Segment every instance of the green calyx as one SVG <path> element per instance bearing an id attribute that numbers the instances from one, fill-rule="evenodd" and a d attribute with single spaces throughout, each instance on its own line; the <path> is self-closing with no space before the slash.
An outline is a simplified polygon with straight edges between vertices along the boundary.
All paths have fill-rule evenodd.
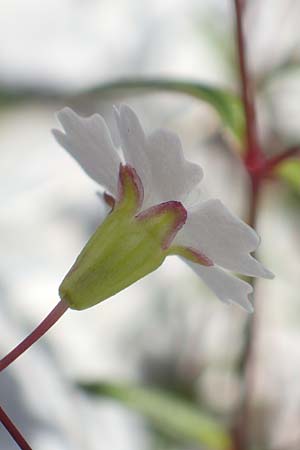
<path id="1" fill-rule="evenodd" d="M 165 255 L 160 246 L 148 233 L 141 224 L 131 217 L 122 209 L 113 211 L 96 231 L 78 257 L 74 265 L 64 280 L 60 288 L 60 295 L 69 303 L 70 307 L 79 310 L 88 308 L 110 297 L 159 267 L 165 259 Z"/>
<path id="2" fill-rule="evenodd" d="M 177 232 L 186 221 L 186 211 L 180 202 L 168 202 L 152 207 L 136 216 L 136 212 L 140 206 L 143 197 L 142 186 L 135 170 L 127 166 L 121 166 L 119 181 L 119 199 L 113 210 L 99 227 L 83 249 L 59 288 L 60 296 L 74 309 L 80 310 L 88 308 L 110 297 L 156 269 L 161 265 L 167 255 L 167 249 Z"/>

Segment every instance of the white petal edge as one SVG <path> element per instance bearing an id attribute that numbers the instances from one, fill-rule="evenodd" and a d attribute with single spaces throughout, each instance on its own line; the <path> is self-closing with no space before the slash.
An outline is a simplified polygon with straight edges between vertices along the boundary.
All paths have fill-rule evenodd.
<path id="1" fill-rule="evenodd" d="M 216 264 L 232 271 L 251 276 L 268 278 L 272 278 L 275 276 L 252 256 L 249 253 L 255 250 L 259 245 L 260 239 L 254 230 L 241 220 L 230 212 L 219 200 L 211 199 L 188 209 L 188 215 L 186 223 L 183 228 L 179 231 L 175 239 L 175 244 L 191 247 L 203 253 L 208 257 Z"/>
<path id="2" fill-rule="evenodd" d="M 254 292 L 252 286 L 246 282 L 226 272 L 218 267 L 213 266 L 211 267 L 207 267 L 187 260 L 183 258 L 180 258 L 189 265 L 192 269 L 214 293 L 220 300 L 226 303 L 235 303 L 251 314 L 253 311 L 253 307 L 248 297 Z"/>
<path id="3" fill-rule="evenodd" d="M 119 132 L 121 142 L 121 146 L 124 156 L 125 162 L 134 167 L 142 182 L 144 190 L 144 204 L 148 206 L 156 200 L 152 200 L 153 194 L 151 175 L 149 161 L 146 152 L 146 143 L 147 139 L 139 119 L 133 110 L 128 106 L 123 104 L 118 108 L 114 108 L 115 116 Z"/>
<path id="4" fill-rule="evenodd" d="M 176 134 L 170 131 L 162 129 L 158 129 L 148 136 L 147 143 L 147 152 L 151 170 L 153 187 L 156 193 L 156 196 L 160 202 L 175 200 L 184 202 L 191 191 L 199 184 L 203 177 L 203 169 L 198 165 L 190 162 L 185 159 L 180 139 Z"/>
<path id="5" fill-rule="evenodd" d="M 109 191 L 112 195 L 117 196 L 118 176 L 121 160 L 112 142 L 109 130 L 104 120 L 100 115 L 96 114 L 86 118 L 78 115 L 71 109 L 67 107 L 57 113 L 57 117 L 59 121 L 64 129 L 65 133 L 56 129 L 52 130 L 54 136 L 57 141 L 79 164 L 89 177 Z"/>

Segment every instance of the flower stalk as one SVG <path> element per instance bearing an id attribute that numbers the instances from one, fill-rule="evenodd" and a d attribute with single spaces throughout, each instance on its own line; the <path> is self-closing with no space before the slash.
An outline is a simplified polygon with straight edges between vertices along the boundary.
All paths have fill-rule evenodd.
<path id="1" fill-rule="evenodd" d="M 240 368 L 243 379 L 243 392 L 242 401 L 239 418 L 234 431 L 233 441 L 234 443 L 234 450 L 246 450 L 249 448 L 249 444 L 251 429 L 251 412 L 252 396 L 255 384 L 255 356 L 257 337 L 259 326 L 259 311 L 257 303 L 255 306 L 255 314 L 249 317 L 246 322 L 245 331 L 245 343 L 240 363 Z M 252 187 L 249 207 L 248 222 L 251 227 L 256 228 L 260 188 L 260 184 L 254 185 L 252 182 Z M 256 281 L 255 277 L 250 277 L 249 282 L 254 288 Z M 253 297 L 253 302 L 255 305 L 255 297 Z"/>
<path id="2" fill-rule="evenodd" d="M 61 317 L 65 313 L 69 306 L 64 300 L 60 300 L 58 304 L 54 308 L 42 322 L 36 327 L 32 333 L 31 333 L 20 343 L 2 359 L 0 361 L 0 372 L 5 369 L 18 358 L 48 331 Z"/>
<path id="3" fill-rule="evenodd" d="M 27 442 L 21 433 L 17 428 L 15 425 L 5 412 L 1 406 L 0 407 L 0 420 L 3 425 L 14 440 L 17 443 L 21 450 L 32 450 L 32 448 Z"/>
<path id="4" fill-rule="evenodd" d="M 280 153 L 272 157 L 267 161 L 266 162 L 265 167 L 265 171 L 266 175 L 270 174 L 273 170 L 277 168 L 282 162 L 290 158 L 294 158 L 295 157 L 299 158 L 300 156 L 300 147 L 298 146 L 295 146 L 288 148 Z"/>
<path id="5" fill-rule="evenodd" d="M 254 94 L 248 68 L 246 50 L 246 46 L 243 25 L 243 14 L 246 2 L 242 0 L 234 0 L 236 23 L 236 33 L 237 47 L 241 85 L 241 91 L 246 123 L 246 150 L 244 159 L 244 163 L 249 175 L 251 182 L 251 188 L 249 206 L 248 224 L 255 229 L 256 225 L 259 198 L 261 186 L 261 182 L 268 171 L 268 166 L 258 141 Z M 251 402 L 254 384 L 254 358 L 256 337 L 258 326 L 258 310 L 254 315 L 248 318 L 245 331 L 246 339 L 244 350 L 241 363 L 244 379 L 244 391 L 239 420 L 234 435 L 234 450 L 246 450 L 249 446 L 249 429 L 251 410 Z M 251 278 L 249 282 L 254 288 L 255 279 Z"/>
<path id="6" fill-rule="evenodd" d="M 239 66 L 241 85 L 241 90 L 246 122 L 246 146 L 245 163 L 249 171 L 255 170 L 264 160 L 264 156 L 259 146 L 257 137 L 256 118 L 255 105 L 252 85 L 250 80 L 247 60 L 246 55 L 246 46 L 243 25 L 243 13 L 245 6 L 245 2 L 241 0 L 234 0 L 235 5 L 236 23 L 236 35 Z"/>

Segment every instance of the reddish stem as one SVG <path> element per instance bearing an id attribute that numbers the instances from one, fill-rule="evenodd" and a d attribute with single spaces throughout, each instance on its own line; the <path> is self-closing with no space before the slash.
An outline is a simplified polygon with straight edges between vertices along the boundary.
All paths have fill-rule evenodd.
<path id="1" fill-rule="evenodd" d="M 29 348 L 51 328 L 67 310 L 69 306 L 64 300 L 60 300 L 60 301 L 43 321 L 37 327 L 34 331 L 30 334 L 0 361 L 0 372 L 6 368 L 20 356 Z"/>
<path id="2" fill-rule="evenodd" d="M 261 184 L 262 177 L 262 173 L 265 163 L 265 158 L 258 142 L 256 124 L 256 119 L 254 97 L 248 70 L 244 34 L 243 30 L 242 15 L 244 4 L 244 0 L 234 0 L 236 17 L 236 31 L 241 84 L 242 97 L 246 123 L 246 152 L 244 161 L 251 180 L 251 193 L 248 222 L 251 227 L 255 228 L 258 207 L 257 207 Z M 251 409 L 251 399 L 254 382 L 254 368 L 253 364 L 255 348 L 255 337 L 257 332 L 258 316 L 257 312 L 248 321 L 246 331 L 246 343 L 244 348 L 242 365 L 244 374 L 244 395 L 240 413 L 239 422 L 234 433 L 234 450 L 247 450 L 249 441 L 249 433 Z M 250 279 L 250 283 L 254 286 L 254 279 Z"/>
<path id="3" fill-rule="evenodd" d="M 244 7 L 244 0 L 234 0 L 236 17 L 236 30 L 237 44 L 239 63 L 241 82 L 241 90 L 246 122 L 246 149 L 245 162 L 248 169 L 256 168 L 257 165 L 260 164 L 263 159 L 263 154 L 258 143 L 257 137 L 255 108 L 253 91 L 249 77 L 246 54 L 246 48 L 242 20 L 242 14 Z"/>
<path id="4" fill-rule="evenodd" d="M 14 440 L 22 450 L 32 450 L 31 446 L 27 443 L 25 439 L 22 435 L 20 431 L 19 431 L 11 420 L 0 406 L 0 420 L 3 425 L 9 433 Z"/>
<path id="5" fill-rule="evenodd" d="M 268 174 L 282 162 L 285 160 L 294 156 L 300 156 L 300 148 L 299 146 L 295 146 L 287 149 L 281 153 L 277 155 L 272 157 L 268 160 L 266 162 L 264 168 L 264 174 Z"/>
<path id="6" fill-rule="evenodd" d="M 234 446 L 234 450 L 248 450 L 249 439 L 251 430 L 251 402 L 255 384 L 255 367 L 254 363 L 256 347 L 256 342 L 259 325 L 259 318 L 258 307 L 256 304 L 256 311 L 247 321 L 245 331 L 245 345 L 243 351 L 241 363 L 241 367 L 244 377 L 244 388 L 242 402 L 238 422 L 235 427 L 233 436 Z M 250 201 L 248 223 L 252 228 L 256 227 L 257 214 L 260 189 L 260 179 L 252 178 L 252 189 Z M 252 286 L 254 291 L 256 280 L 255 278 L 250 278 L 249 282 Z"/>

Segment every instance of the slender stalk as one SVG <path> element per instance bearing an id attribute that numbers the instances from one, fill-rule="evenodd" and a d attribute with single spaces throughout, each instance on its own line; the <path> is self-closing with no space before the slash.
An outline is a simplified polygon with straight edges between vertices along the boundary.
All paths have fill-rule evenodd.
<path id="1" fill-rule="evenodd" d="M 266 161 L 264 170 L 267 174 L 268 173 L 273 169 L 277 167 L 281 162 L 293 157 L 300 157 L 300 147 L 298 146 L 294 146 L 296 147 L 291 147 L 285 150 L 279 154 L 270 158 L 270 159 Z"/>
<path id="2" fill-rule="evenodd" d="M 0 372 L 6 368 L 19 357 L 29 348 L 51 328 L 68 309 L 68 304 L 64 300 L 60 300 L 60 301 L 42 322 L 36 327 L 34 331 L 30 334 L 0 361 Z"/>
<path id="3" fill-rule="evenodd" d="M 19 431 L 11 420 L 0 406 L 0 420 L 3 425 L 14 440 L 17 443 L 21 450 L 32 450 L 32 447 L 30 446 L 22 435 L 20 431 Z"/>
<path id="4" fill-rule="evenodd" d="M 257 137 L 255 108 L 253 91 L 249 76 L 246 54 L 246 49 L 242 18 L 245 5 L 243 0 L 234 0 L 236 19 L 236 31 L 237 47 L 239 64 L 241 83 L 241 91 L 245 115 L 246 121 L 246 152 L 245 161 L 248 167 L 253 166 L 255 167 L 258 162 L 262 159 L 262 153 L 258 144 Z"/>
<path id="5" fill-rule="evenodd" d="M 255 313 L 248 318 L 245 329 L 245 344 L 240 364 L 241 371 L 243 375 L 244 388 L 241 408 L 234 441 L 235 441 L 235 450 L 245 450 L 249 448 L 249 444 L 251 428 L 251 407 L 252 397 L 255 385 L 255 357 L 257 337 L 259 325 L 259 316 L 258 305 L 255 306 L 255 297 L 253 297 L 253 303 L 255 307 Z M 249 211 L 248 223 L 252 228 L 256 227 L 257 216 L 260 188 L 260 184 L 252 181 L 252 190 Z M 255 293 L 256 278 L 250 278 L 249 281 Z"/>
<path id="6" fill-rule="evenodd" d="M 241 0 L 234 0 L 236 20 L 236 32 L 237 46 L 241 83 L 241 92 L 246 122 L 246 152 L 244 161 L 251 180 L 251 191 L 248 224 L 255 229 L 258 209 L 258 202 L 262 178 L 260 172 L 262 165 L 266 162 L 258 141 L 256 121 L 255 105 L 253 92 L 247 64 L 245 39 L 243 28 L 243 12 L 245 5 L 245 1 Z M 254 365 L 256 338 L 258 326 L 258 310 L 248 319 L 245 331 L 245 345 L 241 363 L 241 369 L 244 376 L 244 393 L 239 418 L 239 422 L 234 433 L 234 450 L 247 450 L 249 447 L 249 431 L 251 415 L 251 402 L 255 378 Z M 254 278 L 248 280 L 254 288 L 255 283 Z"/>

